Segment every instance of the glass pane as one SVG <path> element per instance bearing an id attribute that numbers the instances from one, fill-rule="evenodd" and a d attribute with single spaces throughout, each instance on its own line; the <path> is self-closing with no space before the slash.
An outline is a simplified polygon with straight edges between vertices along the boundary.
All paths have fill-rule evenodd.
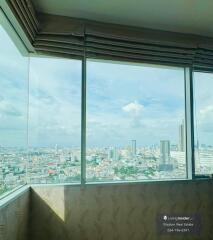
<path id="1" fill-rule="evenodd" d="M 19 51 L 1 25 L 0 26 L 0 98 L 0 195 L 26 183 L 26 174 L 27 152 L 27 116 L 28 72 L 28 58 L 23 56 Z"/>
<path id="2" fill-rule="evenodd" d="M 184 83 L 184 69 L 174 68 L 158 67 L 146 65 L 139 65 L 111 62 L 87 61 L 87 150 L 86 154 L 87 168 L 87 181 L 121 181 L 182 178 L 186 178 L 185 139 L 185 106 Z"/>
<path id="3" fill-rule="evenodd" d="M 28 169 L 28 174 L 29 182 L 34 183 L 55 183 L 80 182 L 80 155 L 81 101 L 81 61 L 52 58 L 44 58 L 38 57 L 30 59 L 30 95 L 29 104 L 30 108 L 29 113 L 29 149 L 30 159 Z"/>
<path id="4" fill-rule="evenodd" d="M 196 72 L 194 75 L 194 124 L 195 130 L 194 128 L 195 142 L 195 170 L 196 174 L 213 174 L 213 123 L 212 125 L 213 117 L 213 96 L 212 92 L 213 82 L 213 74 L 207 73 L 200 73 Z"/>

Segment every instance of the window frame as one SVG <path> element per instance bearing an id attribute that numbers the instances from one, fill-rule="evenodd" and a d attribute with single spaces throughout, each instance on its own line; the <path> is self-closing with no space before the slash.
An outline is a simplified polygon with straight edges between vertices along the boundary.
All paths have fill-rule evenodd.
<path id="1" fill-rule="evenodd" d="M 82 110 L 83 106 L 83 102 L 84 96 L 83 94 L 86 89 L 84 91 L 85 86 L 83 86 L 83 82 L 84 77 L 83 76 L 83 71 L 84 73 L 82 66 L 83 66 L 83 62 L 82 59 L 71 58 L 67 58 L 63 57 L 47 55 L 32 53 L 30 53 L 29 56 L 29 84 L 28 93 L 29 91 L 28 97 L 30 100 L 30 79 L 31 79 L 30 75 L 30 71 L 31 65 L 30 67 L 31 62 L 31 58 L 42 58 L 58 60 L 75 60 L 79 61 L 79 65 L 81 65 L 81 78 L 79 78 L 80 88 L 79 93 L 80 91 L 80 98 L 79 98 L 81 102 L 80 107 L 80 118 L 81 123 L 80 132 L 80 150 L 81 152 L 80 157 L 81 155 L 80 164 L 80 180 L 75 182 L 76 181 L 71 182 L 53 183 L 31 183 L 30 181 L 26 183 L 30 186 L 32 185 L 35 186 L 56 186 L 77 185 L 81 185 L 82 181 L 82 165 L 84 161 L 82 161 L 82 142 L 84 138 L 82 136 L 82 116 L 83 112 Z M 29 121 L 30 117 L 28 116 L 28 154 L 29 152 L 29 138 L 30 140 L 29 133 L 29 125 L 30 127 Z M 28 113 L 29 115 L 30 109 L 30 102 L 28 99 Z M 29 156 L 28 159 L 29 161 Z"/>
<path id="2" fill-rule="evenodd" d="M 29 53 L 28 49 L 25 44 L 21 37 L 19 36 L 17 32 L 8 19 L 2 8 L 0 6 L 0 23 L 9 36 L 11 40 L 15 45 L 20 53 L 21 54 L 26 57 L 27 55 L 29 58 Z"/>
<path id="3" fill-rule="evenodd" d="M 157 63 L 140 62 L 136 61 L 137 62 L 131 61 L 119 61 L 100 58 L 88 58 L 84 55 L 82 62 L 82 131 L 82 143 L 81 147 L 82 147 L 81 151 L 82 155 L 81 162 L 81 185 L 104 184 L 113 184 L 132 183 L 155 182 L 180 181 L 184 181 L 194 179 L 194 171 L 192 166 L 194 166 L 193 162 L 194 157 L 192 147 L 193 149 L 193 140 L 192 142 L 193 136 L 193 99 L 190 94 L 193 93 L 192 78 L 192 68 L 184 65 L 180 65 Z M 86 176 L 86 124 L 87 118 L 86 114 L 87 110 L 86 108 L 87 102 L 86 96 L 87 92 L 87 62 L 88 60 L 100 62 L 101 61 L 117 63 L 132 64 L 140 64 L 158 66 L 165 66 L 165 68 L 173 67 L 182 68 L 184 71 L 184 87 L 185 109 L 184 107 L 185 114 L 185 118 L 184 120 L 186 128 L 185 129 L 185 135 L 186 149 L 185 153 L 186 167 L 186 178 L 176 179 L 169 178 L 167 179 L 133 180 L 129 181 L 125 180 L 117 181 L 87 181 Z"/>
<path id="4" fill-rule="evenodd" d="M 86 70 L 87 72 L 87 62 L 89 59 L 93 60 L 102 61 L 109 61 L 109 59 L 96 58 L 87 58 L 84 52 L 84 56 L 80 59 L 82 67 L 81 72 L 82 70 L 81 89 L 81 178 L 80 183 L 68 183 L 64 184 L 62 183 L 56 185 L 81 185 L 104 184 L 121 184 L 125 183 L 129 184 L 134 183 L 160 182 L 179 181 L 185 181 L 197 179 L 203 179 L 207 178 L 212 180 L 213 178 L 209 176 L 209 177 L 197 175 L 195 173 L 195 167 L 194 144 L 194 101 L 193 76 L 194 72 L 202 72 L 213 73 L 213 69 L 204 68 L 200 67 L 194 68 L 191 66 L 171 64 L 159 62 L 155 63 L 136 61 L 129 61 L 130 64 L 138 63 L 143 64 L 150 64 L 159 65 L 167 67 L 179 67 L 184 68 L 184 75 L 185 115 L 185 122 L 186 130 L 185 128 L 186 138 L 186 150 L 185 154 L 186 158 L 186 178 L 182 179 L 169 179 L 149 180 L 127 181 L 98 182 L 87 182 L 86 177 L 86 119 L 87 121 L 86 111 L 87 79 Z M 17 32 L 8 19 L 2 8 L 0 6 L 0 20 L 1 24 L 4 28 L 22 55 L 30 57 L 30 53 L 29 49 L 25 43 Z M 114 62 L 123 62 L 121 61 L 111 60 Z M 37 56 L 37 54 L 33 54 L 31 55 Z M 29 76 L 28 78 L 28 85 L 29 83 Z M 28 97 L 29 95 L 29 88 L 28 90 Z M 40 183 L 35 185 L 41 185 Z"/>
<path id="5" fill-rule="evenodd" d="M 7 16 L 1 6 L 0 7 L 0 25 L 8 35 L 8 36 L 10 39 L 12 41 L 19 52 L 23 57 L 28 57 L 28 66 L 29 64 L 29 52 L 21 37 L 20 37 L 15 29 L 7 17 Z M 25 180 L 26 178 L 25 183 L 12 189 L 11 190 L 0 195 L 0 200 L 4 199 L 13 193 L 19 191 L 19 189 L 26 187 L 28 185 L 26 177 L 27 173 L 27 171 L 26 169 Z M 27 96 L 29 96 L 29 74 L 27 74 Z M 26 131 L 28 136 L 28 118 L 27 121 L 27 127 Z M 28 146 L 28 138 L 27 140 L 27 148 Z M 27 115 L 28 113 L 28 108 L 27 110 Z"/>
<path id="6" fill-rule="evenodd" d="M 200 67 L 194 67 L 192 71 L 192 91 L 191 95 L 193 99 L 192 112 L 193 110 L 193 135 L 194 133 L 194 113 L 195 109 L 194 100 L 194 85 L 193 85 L 195 80 L 194 77 L 194 73 L 206 73 L 213 74 L 213 70 L 212 68 Z M 209 175 L 210 174 L 196 174 L 195 163 L 196 161 L 194 153 L 194 143 L 195 145 L 194 139 L 194 135 L 193 138 L 193 146 L 192 144 L 193 157 L 192 161 L 193 165 L 192 172 L 193 170 L 193 179 L 201 180 L 204 179 L 213 180 L 213 173 Z"/>

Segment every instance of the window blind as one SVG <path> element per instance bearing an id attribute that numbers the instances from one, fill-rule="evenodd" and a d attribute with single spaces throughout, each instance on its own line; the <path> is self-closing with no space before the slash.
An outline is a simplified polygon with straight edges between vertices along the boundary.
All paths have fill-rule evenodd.
<path id="1" fill-rule="evenodd" d="M 159 63 L 162 64 L 167 64 L 205 68 L 213 68 L 213 38 L 188 34 L 179 33 L 156 30 L 105 23 L 60 16 L 36 13 L 30 0 L 8 0 L 9 4 L 14 14 L 19 21 L 26 34 L 32 43 L 36 53 L 40 54 L 60 56 L 64 57 L 81 59 L 85 56 L 89 58 L 99 58 L 117 60 Z"/>
<path id="2" fill-rule="evenodd" d="M 31 43 L 34 42 L 35 37 L 39 30 L 39 23 L 37 19 L 35 11 L 32 4 L 30 0 L 11 0 L 7 2 L 12 11 L 14 15 L 23 29 L 25 33 L 29 39 Z"/>
<path id="3" fill-rule="evenodd" d="M 82 58 L 84 54 L 84 22 L 66 17 L 47 15 L 39 14 L 38 18 L 42 27 L 37 35 L 33 44 L 37 53 L 41 53 L 74 58 Z"/>
<path id="4" fill-rule="evenodd" d="M 184 41 L 185 39 L 182 37 L 174 38 L 176 34 L 172 34 L 167 32 L 150 30 L 131 27 L 133 28 L 109 24 L 108 25 L 98 23 L 100 24 L 90 24 L 86 26 L 85 33 L 85 50 L 88 57 L 93 57 L 108 58 L 129 60 L 144 61 L 167 63 L 191 65 L 193 63 L 194 57 L 196 50 L 196 46 L 194 42 Z"/>

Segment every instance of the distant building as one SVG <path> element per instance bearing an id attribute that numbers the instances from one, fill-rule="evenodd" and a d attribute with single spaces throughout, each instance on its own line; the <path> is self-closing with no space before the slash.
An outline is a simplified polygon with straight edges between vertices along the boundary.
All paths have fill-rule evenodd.
<path id="1" fill-rule="evenodd" d="M 113 149 L 113 160 L 116 161 L 118 160 L 118 156 L 117 149 L 115 146 Z"/>
<path id="2" fill-rule="evenodd" d="M 110 147 L 108 150 L 108 160 L 111 160 L 113 157 L 113 149 Z"/>
<path id="3" fill-rule="evenodd" d="M 185 125 L 183 120 L 182 122 L 179 126 L 179 134 L 178 149 L 179 151 L 184 152 L 185 150 Z"/>
<path id="4" fill-rule="evenodd" d="M 162 164 L 166 164 L 170 163 L 170 141 L 168 140 L 161 140 L 160 143 L 160 159 Z"/>
<path id="5" fill-rule="evenodd" d="M 197 139 L 197 149 L 199 149 L 199 141 Z"/>
<path id="6" fill-rule="evenodd" d="M 207 147 L 206 144 L 201 144 L 201 148 L 204 149 L 208 148 Z"/>
<path id="7" fill-rule="evenodd" d="M 168 140 L 161 140 L 160 143 L 160 158 L 159 171 L 172 171 L 173 169 L 173 164 L 171 163 L 170 148 L 170 141 Z"/>
<path id="8" fill-rule="evenodd" d="M 132 144 L 131 149 L 132 156 L 136 156 L 137 152 L 136 145 L 136 140 L 132 140 Z"/>
<path id="9" fill-rule="evenodd" d="M 112 147 L 114 148 L 110 147 L 108 151 L 108 159 L 110 160 L 114 160 L 114 161 L 118 160 L 118 156 L 116 147 Z"/>
<path id="10" fill-rule="evenodd" d="M 55 148 L 55 154 L 58 154 L 58 145 L 56 143 Z"/>

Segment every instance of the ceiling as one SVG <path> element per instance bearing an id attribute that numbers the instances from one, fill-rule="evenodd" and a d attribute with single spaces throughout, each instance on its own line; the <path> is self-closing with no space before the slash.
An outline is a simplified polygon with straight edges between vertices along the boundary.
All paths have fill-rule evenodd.
<path id="1" fill-rule="evenodd" d="M 113 23 L 136 26 L 186 33 L 190 33 L 213 37 L 213 16 L 212 12 L 213 8 L 213 0 L 32 0 L 37 11 L 46 13 L 73 17 Z"/>

